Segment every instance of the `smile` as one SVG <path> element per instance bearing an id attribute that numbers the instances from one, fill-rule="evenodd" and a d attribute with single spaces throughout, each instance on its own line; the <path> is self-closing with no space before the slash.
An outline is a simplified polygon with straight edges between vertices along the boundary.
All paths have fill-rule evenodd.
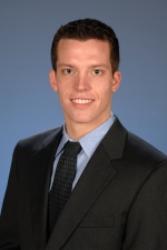
<path id="1" fill-rule="evenodd" d="M 71 99 L 72 102 L 78 104 L 87 104 L 93 101 L 93 99 L 83 99 L 78 98 L 74 99 Z"/>

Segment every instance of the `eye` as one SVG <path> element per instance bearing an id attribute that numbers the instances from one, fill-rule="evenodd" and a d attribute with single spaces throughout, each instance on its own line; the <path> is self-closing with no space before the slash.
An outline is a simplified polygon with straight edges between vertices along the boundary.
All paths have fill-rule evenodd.
<path id="1" fill-rule="evenodd" d="M 71 68 L 63 68 L 62 71 L 63 74 L 66 75 L 71 75 L 73 73 L 73 69 Z"/>
<path id="2" fill-rule="evenodd" d="M 103 71 L 102 69 L 96 68 L 94 70 L 93 68 L 92 74 L 96 76 L 98 76 L 102 75 Z"/>

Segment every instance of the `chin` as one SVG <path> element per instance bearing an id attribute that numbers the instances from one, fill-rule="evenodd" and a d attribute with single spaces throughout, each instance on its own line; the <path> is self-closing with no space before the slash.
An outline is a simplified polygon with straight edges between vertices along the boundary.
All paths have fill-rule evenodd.
<path id="1" fill-rule="evenodd" d="M 69 119 L 67 119 L 73 123 L 73 124 L 88 125 L 93 126 L 91 125 L 95 126 L 94 125 L 96 126 L 96 123 L 98 126 L 99 122 L 99 118 L 97 121 L 96 117 L 91 117 L 87 115 L 81 116 L 77 115 L 79 116 L 75 116 L 74 118 L 74 116 Z"/>
<path id="2" fill-rule="evenodd" d="M 67 121 L 71 122 L 69 123 L 78 124 L 91 123 L 92 119 L 90 118 L 86 115 L 82 116 L 77 115 L 75 116 L 70 116 L 72 117 L 68 116 Z"/>

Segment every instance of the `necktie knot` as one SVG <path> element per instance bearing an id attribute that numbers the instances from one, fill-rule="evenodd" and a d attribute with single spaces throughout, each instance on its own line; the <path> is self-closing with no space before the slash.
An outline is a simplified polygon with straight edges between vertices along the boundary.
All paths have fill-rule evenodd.
<path id="1" fill-rule="evenodd" d="M 64 154 L 68 155 L 70 158 L 70 156 L 73 157 L 77 155 L 78 155 L 81 150 L 81 146 L 79 142 L 68 141 L 65 145 L 64 148 Z"/>

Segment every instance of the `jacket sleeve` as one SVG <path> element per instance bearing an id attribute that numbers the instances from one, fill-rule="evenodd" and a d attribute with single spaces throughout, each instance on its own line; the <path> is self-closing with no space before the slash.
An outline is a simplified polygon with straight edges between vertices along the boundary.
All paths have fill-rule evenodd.
<path id="1" fill-rule="evenodd" d="M 142 188 L 133 202 L 129 214 L 126 227 L 124 239 L 123 250 L 167 250 L 167 162 L 163 162 L 156 169 L 145 182 Z"/>
<path id="2" fill-rule="evenodd" d="M 0 250 L 18 250 L 20 249 L 19 245 L 18 226 L 18 194 L 19 190 L 18 189 L 17 168 L 17 163 L 18 147 L 17 145 L 14 151 L 11 168 L 7 187 L 1 213 L 0 220 Z"/>

